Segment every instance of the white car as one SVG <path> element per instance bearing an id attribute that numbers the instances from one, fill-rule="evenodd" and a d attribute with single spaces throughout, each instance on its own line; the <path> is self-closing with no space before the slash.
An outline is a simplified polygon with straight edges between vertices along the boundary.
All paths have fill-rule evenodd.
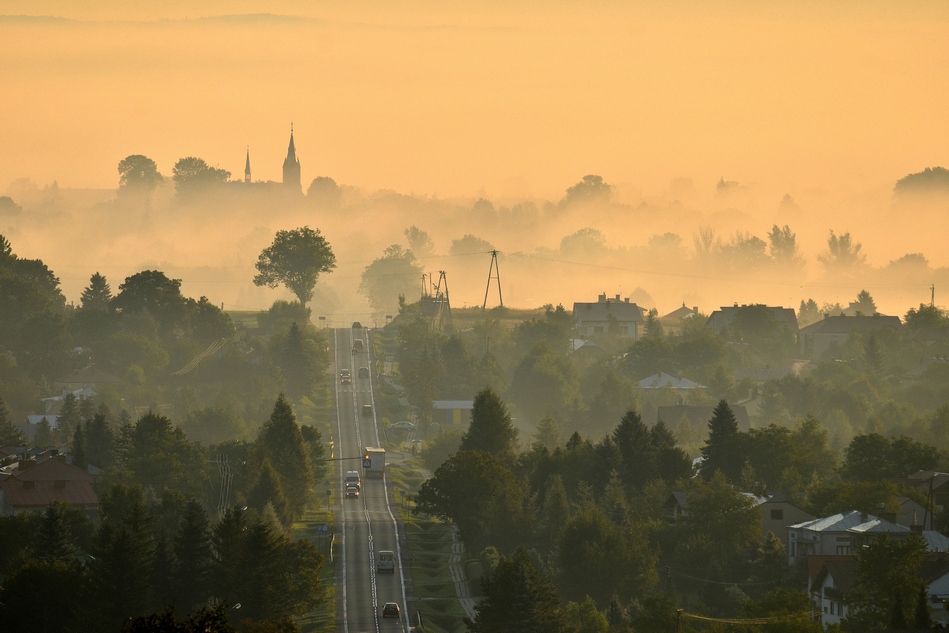
<path id="1" fill-rule="evenodd" d="M 390 428 L 394 430 L 409 431 L 416 431 L 416 424 L 409 421 L 401 421 L 391 425 Z"/>

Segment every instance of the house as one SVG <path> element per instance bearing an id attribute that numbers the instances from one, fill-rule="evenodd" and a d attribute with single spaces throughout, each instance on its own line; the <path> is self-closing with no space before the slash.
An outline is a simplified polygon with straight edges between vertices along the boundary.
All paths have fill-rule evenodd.
<path id="1" fill-rule="evenodd" d="M 434 411 L 432 421 L 440 424 L 444 426 L 458 426 L 462 424 L 469 424 L 471 420 L 471 412 L 473 408 L 473 400 L 437 400 L 432 403 Z"/>
<path id="2" fill-rule="evenodd" d="M 659 372 L 642 380 L 637 383 L 637 387 L 641 389 L 670 389 L 684 392 L 693 389 L 702 389 L 706 388 L 705 386 L 685 378 L 679 378 L 663 372 Z"/>
<path id="3" fill-rule="evenodd" d="M 676 405 L 658 406 L 657 419 L 663 421 L 673 432 L 683 419 L 687 420 L 693 428 L 706 428 L 713 415 L 714 407 L 709 406 Z M 745 405 L 730 405 L 740 430 L 745 431 L 750 430 L 750 421 Z"/>
<path id="4" fill-rule="evenodd" d="M 64 377 L 54 383 L 54 386 L 64 391 L 95 390 L 97 385 L 104 384 L 112 384 L 121 383 L 120 379 L 100 369 L 94 365 L 90 364 L 74 373 Z"/>
<path id="5" fill-rule="evenodd" d="M 881 534 L 888 534 L 895 538 L 907 537 L 914 533 L 913 529 L 858 511 L 849 511 L 811 520 L 788 526 L 788 561 L 792 566 L 810 555 L 848 555 L 854 553 L 857 547 L 868 543 Z"/>
<path id="6" fill-rule="evenodd" d="M 608 352 L 598 345 L 588 340 L 580 339 L 570 339 L 570 348 L 571 354 L 576 360 L 580 361 L 595 362 L 604 359 L 609 356 Z"/>
<path id="7" fill-rule="evenodd" d="M 623 299 L 617 294 L 614 299 L 608 299 L 606 294 L 600 294 L 596 303 L 586 303 L 580 302 L 574 303 L 573 312 L 576 330 L 581 337 L 599 336 L 609 334 L 614 334 L 620 337 L 635 340 L 639 339 L 641 327 L 644 322 L 643 309 L 634 303 L 630 303 L 628 298 Z"/>
<path id="8" fill-rule="evenodd" d="M 790 502 L 782 493 L 774 493 L 757 505 L 762 521 L 762 540 L 770 532 L 779 538 L 787 550 L 788 544 L 788 526 L 814 520 L 814 516 Z"/>
<path id="9" fill-rule="evenodd" d="M 659 318 L 659 321 L 663 328 L 663 331 L 667 334 L 676 334 L 681 332 L 684 324 L 690 319 L 699 314 L 698 307 L 689 308 L 683 303 L 681 307 Z"/>
<path id="10" fill-rule="evenodd" d="M 93 486 L 96 477 L 81 469 L 67 464 L 63 456 L 38 463 L 31 461 L 21 460 L 5 479 L 0 482 L 0 515 L 13 515 L 25 512 L 41 512 L 53 502 L 58 501 L 92 514 L 98 511 L 99 501 Z"/>
<path id="11" fill-rule="evenodd" d="M 809 580 L 808 592 L 820 615 L 822 627 L 826 628 L 832 625 L 839 625 L 842 619 L 846 618 L 848 610 L 847 601 L 847 596 L 857 585 L 857 561 L 856 556 L 808 556 L 808 562 L 813 558 L 820 562 L 820 568 L 813 580 Z"/>
<path id="12" fill-rule="evenodd" d="M 777 322 L 786 324 L 791 331 L 796 333 L 799 328 L 795 311 L 791 308 L 786 308 L 778 306 L 767 306 L 759 304 L 745 305 L 739 305 L 737 303 L 732 306 L 723 306 L 718 310 L 711 312 L 705 326 L 719 331 L 727 327 L 731 327 L 740 313 L 747 311 L 765 310 L 771 313 Z"/>
<path id="13" fill-rule="evenodd" d="M 818 358 L 832 345 L 843 346 L 853 333 L 877 332 L 886 329 L 902 332 L 903 327 L 899 318 L 894 316 L 873 315 L 875 316 L 829 316 L 798 331 L 798 340 L 801 353 L 806 356 Z"/>
<path id="14" fill-rule="evenodd" d="M 674 524 L 686 516 L 688 509 L 688 500 L 686 494 L 680 491 L 674 491 L 669 496 L 663 506 L 663 508 L 669 523 Z"/>

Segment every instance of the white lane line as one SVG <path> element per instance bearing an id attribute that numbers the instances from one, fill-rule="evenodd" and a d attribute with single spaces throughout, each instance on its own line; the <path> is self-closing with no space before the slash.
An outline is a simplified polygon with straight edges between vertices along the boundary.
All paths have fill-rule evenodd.
<path id="1" fill-rule="evenodd" d="M 343 627 L 344 633 L 348 633 L 348 620 L 346 582 L 346 530 L 345 507 L 341 502 L 340 506 L 341 528 L 340 548 L 341 552 L 340 562 L 342 570 L 341 577 L 343 616 Z M 340 383 L 338 377 L 334 376 L 336 396 L 336 406 L 338 433 L 340 455 L 342 455 L 342 434 L 340 414 Z M 339 461 L 337 468 L 339 475 L 339 499 L 345 500 L 343 485 L 345 481 L 343 461 Z M 339 369 L 337 330 L 333 329 L 333 351 L 336 356 L 337 374 Z"/>
<path id="2" fill-rule="evenodd" d="M 398 566 L 402 599 L 402 613 L 404 617 L 404 621 L 403 630 L 411 630 L 405 585 L 405 581 L 399 536 L 398 524 L 391 510 L 389 500 L 387 482 L 384 472 L 383 481 L 385 496 L 385 501 L 386 509 L 392 522 L 395 536 L 396 556 L 399 562 Z M 379 445 L 379 437 L 378 426 L 372 381 L 371 358 L 371 348 L 368 330 L 366 343 L 367 353 L 367 362 L 370 367 L 369 375 L 370 391 L 370 400 L 372 405 L 373 415 L 373 427 L 375 431 L 377 446 Z"/>

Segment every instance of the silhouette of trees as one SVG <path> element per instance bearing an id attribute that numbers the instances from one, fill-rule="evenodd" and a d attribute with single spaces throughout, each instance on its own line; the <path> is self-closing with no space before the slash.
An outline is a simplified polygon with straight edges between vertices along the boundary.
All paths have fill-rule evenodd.
<path id="1" fill-rule="evenodd" d="M 155 161 L 143 155 L 130 155 L 118 162 L 119 184 L 119 195 L 135 191 L 149 194 L 165 180 L 158 170 Z"/>
<path id="2" fill-rule="evenodd" d="M 229 171 L 209 166 L 203 159 L 192 157 L 178 159 L 173 168 L 173 179 L 178 197 L 184 199 L 210 189 L 227 181 L 231 174 Z"/>
<path id="3" fill-rule="evenodd" d="M 399 306 L 399 296 L 406 297 L 417 291 L 417 286 L 422 270 L 411 250 L 406 250 L 398 244 L 393 244 L 385 249 L 382 257 L 376 259 L 363 270 L 359 289 L 367 298 L 375 314 L 380 315 L 396 311 Z"/>
<path id="4" fill-rule="evenodd" d="M 817 255 L 818 261 L 830 272 L 850 272 L 865 265 L 866 257 L 861 251 L 862 247 L 861 243 L 854 243 L 849 232 L 837 235 L 831 230 L 828 239 L 828 250 Z"/>
<path id="5" fill-rule="evenodd" d="M 321 273 L 329 273 L 336 268 L 336 258 L 329 244 L 318 229 L 314 230 L 306 226 L 297 229 L 278 231 L 271 246 L 264 249 L 259 256 L 256 266 L 258 272 L 253 281 L 255 285 L 275 288 L 282 284 L 295 295 L 303 307 L 312 298 L 313 290 Z"/>

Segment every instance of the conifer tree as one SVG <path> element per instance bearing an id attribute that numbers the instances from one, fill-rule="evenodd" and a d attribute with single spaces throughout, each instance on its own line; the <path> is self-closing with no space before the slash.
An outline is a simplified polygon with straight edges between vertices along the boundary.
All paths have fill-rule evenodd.
<path id="1" fill-rule="evenodd" d="M 72 448 L 73 466 L 84 469 L 86 468 L 87 464 L 85 440 L 83 430 L 83 425 L 76 425 L 72 440 Z"/>
<path id="2" fill-rule="evenodd" d="M 721 471 L 729 482 L 736 483 L 740 480 L 744 460 L 741 453 L 740 436 L 736 419 L 726 400 L 721 400 L 714 410 L 708 425 L 709 429 L 709 436 L 701 450 L 704 460 L 701 467 L 702 476 L 709 480 L 716 471 Z"/>
<path id="3" fill-rule="evenodd" d="M 76 426 L 81 423 L 81 418 L 79 410 L 79 402 L 73 393 L 66 393 L 63 399 L 57 423 L 57 430 L 60 441 L 66 443 L 71 439 Z"/>
<path id="4" fill-rule="evenodd" d="M 308 492 L 312 479 L 310 466 L 302 435 L 294 414 L 285 397 L 282 393 L 277 400 L 270 418 L 266 421 L 258 437 L 257 444 L 262 461 L 269 460 L 273 468 L 280 477 L 280 485 L 289 505 L 288 516 L 295 517 L 301 515 L 308 500 Z"/>
<path id="5" fill-rule="evenodd" d="M 92 420 L 84 423 L 84 439 L 87 464 L 91 464 L 101 469 L 109 468 L 115 464 L 115 437 L 107 422 L 107 416 L 100 412 L 93 416 Z"/>
<path id="6" fill-rule="evenodd" d="M 91 276 L 89 285 L 83 291 L 81 295 L 81 308 L 84 310 L 107 311 L 112 297 L 111 289 L 105 277 L 97 272 Z"/>
<path id="7" fill-rule="evenodd" d="M 0 395 L 0 446 L 21 446 L 25 444 L 26 440 L 22 433 L 12 422 L 4 401 L 2 395 Z"/>
<path id="8" fill-rule="evenodd" d="M 292 519 L 287 500 L 282 487 L 280 479 L 269 460 L 265 459 L 261 467 L 258 479 L 254 487 L 248 495 L 247 502 L 249 507 L 253 508 L 262 513 L 268 504 L 272 504 L 282 523 L 289 523 Z"/>
<path id="9" fill-rule="evenodd" d="M 213 553 L 211 577 L 212 594 L 218 599 L 232 603 L 236 602 L 241 588 L 242 573 L 241 568 L 246 526 L 244 510 L 239 505 L 227 509 L 221 519 L 213 528 L 211 540 Z"/>
<path id="10" fill-rule="evenodd" d="M 495 456 L 505 465 L 513 462 L 516 450 L 517 432 L 512 423 L 510 415 L 505 404 L 495 392 L 489 388 L 485 388 L 477 394 L 474 400 L 470 426 L 462 438 L 460 451 L 481 451 Z"/>
<path id="11" fill-rule="evenodd" d="M 175 561 L 172 578 L 173 593 L 176 604 L 182 612 L 189 611 L 205 603 L 210 594 L 209 583 L 212 560 L 212 552 L 208 517 L 203 507 L 192 498 L 186 505 L 179 529 L 174 539 L 174 557 Z"/>
<path id="12" fill-rule="evenodd" d="M 37 427 L 33 439 L 33 446 L 38 449 L 43 450 L 50 446 L 53 446 L 56 442 L 55 437 L 55 433 L 52 428 L 46 417 L 44 416 L 37 425 Z"/>

